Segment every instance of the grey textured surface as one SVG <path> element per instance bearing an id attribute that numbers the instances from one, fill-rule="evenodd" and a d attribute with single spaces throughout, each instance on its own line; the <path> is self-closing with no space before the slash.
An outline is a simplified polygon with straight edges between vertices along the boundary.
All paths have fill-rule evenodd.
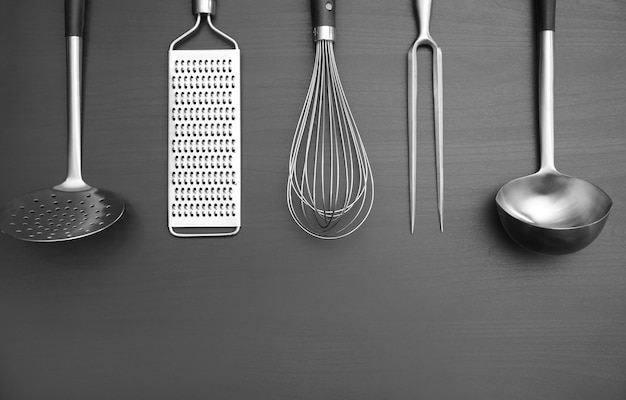
<path id="1" fill-rule="evenodd" d="M 446 209 L 446 233 L 437 230 L 429 72 L 421 73 L 417 232 L 409 235 L 406 112 L 406 52 L 417 34 L 411 1 L 339 0 L 336 54 L 345 89 L 369 153 L 377 185 L 376 203 L 369 221 L 351 237 L 330 243 L 314 240 L 299 230 L 288 214 L 284 197 L 289 148 L 314 62 L 307 0 L 221 0 L 216 23 L 240 42 L 243 66 L 243 229 L 231 239 L 175 239 L 168 234 L 166 221 L 167 45 L 193 23 L 187 0 L 90 1 L 85 70 L 84 170 L 86 181 L 122 195 L 129 211 L 117 225 L 94 237 L 71 243 L 36 246 L 0 236 L 0 399 L 311 399 L 622 400 L 626 395 L 626 220 L 623 209 L 626 192 L 626 5 L 622 0 L 562 1 L 557 5 L 556 64 L 556 157 L 559 170 L 598 184 L 614 198 L 614 209 L 604 232 L 588 249 L 570 256 L 547 258 L 525 253 L 510 242 L 499 225 L 493 198 L 500 185 L 537 169 L 535 56 L 531 0 L 434 0 L 432 31 L 444 53 Z M 65 54 L 62 1 L 20 0 L 0 4 L 0 115 L 3 123 L 0 138 L 0 203 L 26 192 L 61 182 L 65 173 Z M 428 71 L 430 53 L 421 51 L 420 70 Z"/>

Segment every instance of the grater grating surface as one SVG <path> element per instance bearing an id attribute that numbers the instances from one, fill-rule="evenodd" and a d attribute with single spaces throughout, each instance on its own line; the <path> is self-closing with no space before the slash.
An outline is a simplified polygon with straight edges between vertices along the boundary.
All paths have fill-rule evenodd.
<path id="1" fill-rule="evenodd" d="M 175 50 L 174 46 L 184 35 L 170 46 L 169 57 L 169 149 L 168 218 L 170 232 L 176 236 L 225 236 L 237 234 L 241 225 L 241 210 L 240 93 L 240 49 L 200 50 Z"/>

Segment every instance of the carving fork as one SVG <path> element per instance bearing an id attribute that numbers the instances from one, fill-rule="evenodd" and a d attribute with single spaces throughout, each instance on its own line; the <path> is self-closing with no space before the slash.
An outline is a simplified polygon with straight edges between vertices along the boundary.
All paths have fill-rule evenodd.
<path id="1" fill-rule="evenodd" d="M 443 202 L 444 198 L 443 161 L 443 93 L 442 70 L 442 51 L 431 36 L 429 30 L 432 4 L 432 0 L 416 0 L 418 23 L 418 36 L 408 53 L 408 114 L 409 136 L 409 154 L 410 204 L 411 234 L 414 231 L 416 206 L 417 156 L 417 51 L 420 46 L 426 46 L 432 48 L 433 58 L 433 83 L 434 117 L 436 157 L 437 191 L 438 213 L 441 233 L 443 230 Z"/>

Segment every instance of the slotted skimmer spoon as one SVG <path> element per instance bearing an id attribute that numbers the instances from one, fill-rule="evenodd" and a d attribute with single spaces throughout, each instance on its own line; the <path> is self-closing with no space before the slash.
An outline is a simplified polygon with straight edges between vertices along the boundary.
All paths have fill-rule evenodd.
<path id="1" fill-rule="evenodd" d="M 0 212 L 0 229 L 5 233 L 17 239 L 34 242 L 57 242 L 80 238 L 94 234 L 110 226 L 120 218 L 125 209 L 124 202 L 112 192 L 90 186 L 83 181 L 81 169 L 81 136 L 82 40 L 84 21 L 85 0 L 65 0 L 68 89 L 68 171 L 66 181 L 54 187 L 33 192 L 11 200 Z"/>
<path id="2" fill-rule="evenodd" d="M 433 39 L 430 33 L 430 24 L 432 4 L 432 0 L 416 0 L 419 34 L 408 53 L 408 116 L 409 138 L 409 169 L 410 191 L 410 225 L 411 233 L 414 232 L 416 208 L 417 164 L 417 104 L 418 100 L 417 91 L 418 66 L 417 59 L 417 52 L 419 47 L 426 46 L 431 48 L 433 55 L 433 88 L 434 110 L 435 138 L 437 185 L 437 204 L 440 229 L 443 233 L 443 212 L 444 190 L 443 167 L 443 90 L 442 51 Z"/>

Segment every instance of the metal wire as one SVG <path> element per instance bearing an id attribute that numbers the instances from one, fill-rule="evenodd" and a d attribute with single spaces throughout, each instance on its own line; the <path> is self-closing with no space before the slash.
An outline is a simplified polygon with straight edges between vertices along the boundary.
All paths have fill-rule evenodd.
<path id="1" fill-rule="evenodd" d="M 374 198 L 374 184 L 369 160 L 351 111 L 340 80 L 333 49 L 333 42 L 329 40 L 318 40 L 316 44 L 316 52 L 312 78 L 292 143 L 289 164 L 289 174 L 287 186 L 287 202 L 290 213 L 297 224 L 308 234 L 321 239 L 339 239 L 351 234 L 363 224 L 371 211 Z"/>

